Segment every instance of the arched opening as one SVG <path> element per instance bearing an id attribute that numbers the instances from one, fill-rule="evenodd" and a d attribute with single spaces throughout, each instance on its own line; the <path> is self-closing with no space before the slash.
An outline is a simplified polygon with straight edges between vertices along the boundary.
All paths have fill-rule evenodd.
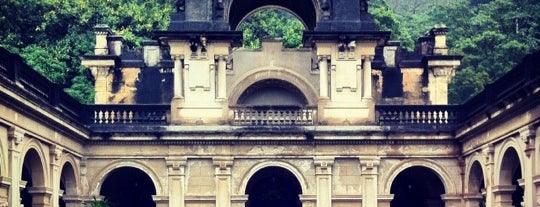
<path id="1" fill-rule="evenodd" d="M 282 47 L 287 48 L 300 48 L 302 45 L 302 41 L 303 31 L 306 30 L 306 26 L 298 16 L 291 11 L 281 7 L 270 6 L 268 7 L 264 7 L 258 8 L 243 18 L 236 29 L 243 32 L 243 47 L 253 49 L 260 48 L 262 45 L 262 41 L 266 39 L 282 39 Z"/>
<path id="2" fill-rule="evenodd" d="M 286 1 L 264 0 L 259 0 L 255 1 L 251 0 L 232 0 L 232 2 L 228 12 L 229 25 L 233 28 L 237 28 L 241 21 L 253 11 L 259 8 L 269 6 L 273 6 L 285 8 L 295 14 L 300 19 L 304 22 L 306 26 L 309 30 L 313 30 L 315 28 L 317 19 L 317 8 L 313 0 L 302 0 Z"/>
<path id="3" fill-rule="evenodd" d="M 246 207 L 301 207 L 302 205 L 299 199 L 299 196 L 302 192 L 300 184 L 294 175 L 289 171 L 284 168 L 278 167 L 266 167 L 256 172 L 250 179 L 245 192 L 248 196 L 248 200 L 246 203 Z"/>
<path id="4" fill-rule="evenodd" d="M 64 196 L 67 195 L 77 195 L 77 184 L 75 171 L 71 163 L 67 162 L 63 165 L 60 180 L 60 189 L 62 193 L 59 198 L 59 206 L 61 207 L 65 207 L 66 205 L 66 201 L 64 200 Z"/>
<path id="5" fill-rule="evenodd" d="M 307 105 L 308 101 L 301 91 L 294 85 L 285 81 L 276 79 L 267 79 L 255 83 L 247 88 L 242 94 L 238 100 L 237 104 L 241 105 L 250 106 L 302 106 Z"/>
<path id="6" fill-rule="evenodd" d="M 511 193 L 512 205 L 516 207 L 522 207 L 521 203 L 523 202 L 524 190 L 520 185 L 518 181 L 522 178 L 521 163 L 517 152 L 514 148 L 510 148 L 506 150 L 503 156 L 500 172 L 500 185 L 510 185 L 514 186 L 514 190 Z"/>
<path id="7" fill-rule="evenodd" d="M 444 207 L 445 205 L 440 196 L 445 193 L 444 185 L 437 174 L 432 170 L 426 167 L 419 166 L 415 166 L 406 169 L 400 173 L 398 175 L 392 183 L 391 189 L 391 193 L 394 194 L 394 198 L 391 202 L 391 207 Z"/>
<path id="8" fill-rule="evenodd" d="M 36 196 L 32 194 L 32 188 L 45 186 L 45 178 L 43 166 L 41 159 L 38 152 L 34 149 L 29 149 L 27 153 L 25 154 L 23 163 L 22 168 L 21 179 L 26 182 L 26 186 L 22 189 L 20 195 L 21 199 L 21 203 L 25 206 L 32 206 L 36 204 L 35 200 L 40 200 Z"/>
<path id="9" fill-rule="evenodd" d="M 486 195 L 484 177 L 482 168 L 479 162 L 475 161 L 472 165 L 470 171 L 468 183 L 468 194 L 477 198 L 477 200 L 473 201 L 478 203 L 473 205 L 473 206 L 477 206 L 482 207 L 486 206 Z"/>
<path id="10" fill-rule="evenodd" d="M 103 182 L 100 191 L 100 195 L 104 196 L 113 206 L 118 207 L 155 207 L 156 205 L 151 195 L 156 195 L 156 189 L 150 177 L 143 171 L 133 167 L 121 167 L 110 172 Z"/>

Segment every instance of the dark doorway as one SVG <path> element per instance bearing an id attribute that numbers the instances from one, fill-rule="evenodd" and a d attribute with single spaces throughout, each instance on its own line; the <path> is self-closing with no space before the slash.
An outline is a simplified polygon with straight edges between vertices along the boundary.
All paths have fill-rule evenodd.
<path id="1" fill-rule="evenodd" d="M 279 167 L 267 167 L 260 170 L 251 177 L 247 186 L 246 192 L 249 196 L 245 207 L 302 207 L 301 203 L 298 195 L 302 193 L 300 184 L 294 175 L 286 169 Z"/>
<path id="2" fill-rule="evenodd" d="M 411 167 L 405 170 L 398 175 L 393 182 L 391 188 L 391 193 L 394 194 L 394 198 L 391 203 L 391 207 L 445 207 L 444 203 L 441 199 L 441 194 L 445 193 L 444 185 L 434 171 L 425 167 L 415 166 L 417 167 Z"/>
<path id="3" fill-rule="evenodd" d="M 307 100 L 301 91 L 297 87 L 292 84 L 285 81 L 274 79 L 267 79 L 255 83 L 249 87 L 243 92 L 238 101 L 238 105 L 259 106 L 302 106 L 307 105 Z"/>
<path id="4" fill-rule="evenodd" d="M 510 148 L 505 151 L 501 165 L 500 178 L 500 185 L 511 185 L 515 186 L 515 190 L 513 191 L 511 196 L 512 200 L 512 206 L 521 207 L 521 202 L 523 202 L 524 190 L 519 184 L 518 180 L 522 178 L 521 163 L 517 152 L 514 148 Z"/>
<path id="5" fill-rule="evenodd" d="M 144 172 L 136 168 L 130 167 L 121 167 L 111 172 L 104 181 L 99 194 L 103 196 L 115 207 L 155 207 L 156 205 L 151 195 L 156 195 L 156 189 L 150 177 Z"/>
<path id="6" fill-rule="evenodd" d="M 473 195 L 478 195 L 482 197 L 482 199 L 478 202 L 478 206 L 481 207 L 485 207 L 486 205 L 485 189 L 485 185 L 483 171 L 481 164 L 477 161 L 475 161 L 472 165 L 469 175 L 468 188 L 468 194 Z"/>
<path id="7" fill-rule="evenodd" d="M 59 203 L 59 207 L 65 207 L 67 202 L 63 199 L 65 195 L 75 196 L 78 194 L 77 189 L 76 173 L 71 163 L 67 162 L 63 165 L 60 180 L 60 190 L 62 190 L 62 194 L 60 196 L 58 201 Z"/>
<path id="8" fill-rule="evenodd" d="M 45 186 L 45 180 L 43 166 L 41 159 L 38 152 L 34 149 L 30 149 L 25 155 L 21 174 L 22 175 L 21 179 L 27 182 L 25 188 L 21 189 L 20 195 L 21 203 L 25 206 L 34 206 L 33 195 L 29 191 L 30 188 L 37 187 L 41 187 Z"/>

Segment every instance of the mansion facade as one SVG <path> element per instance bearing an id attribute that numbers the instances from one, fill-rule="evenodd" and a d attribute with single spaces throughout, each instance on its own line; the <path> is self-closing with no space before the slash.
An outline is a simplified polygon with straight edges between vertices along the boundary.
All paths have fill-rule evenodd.
<path id="1" fill-rule="evenodd" d="M 95 85 L 95 104 L 81 104 L 27 65 L 19 55 L 0 49 L 0 207 L 78 207 L 93 200 L 105 200 L 117 207 L 343 207 L 347 206 L 368 207 L 508 207 L 513 206 L 536 207 L 540 205 L 540 159 L 540 94 L 540 52 L 528 55 L 510 72 L 461 105 L 448 105 L 448 85 L 460 64 L 461 56 L 448 54 L 446 42 L 447 27 L 438 24 L 417 41 L 415 51 L 406 51 L 399 42 L 389 41 L 390 32 L 379 31 L 368 9 L 367 0 L 304 0 L 286 1 L 264 0 L 179 0 L 167 31 L 155 31 L 153 40 L 144 41 L 142 49 L 133 51 L 124 48 L 122 37 L 115 35 L 107 25 L 95 25 L 96 40 L 94 54 L 81 56 L 81 61 L 91 74 Z M 298 17 L 306 27 L 303 36 L 303 48 L 284 49 L 280 40 L 264 40 L 260 49 L 239 48 L 243 33 L 235 29 L 253 12 L 268 7 L 284 9 Z"/>

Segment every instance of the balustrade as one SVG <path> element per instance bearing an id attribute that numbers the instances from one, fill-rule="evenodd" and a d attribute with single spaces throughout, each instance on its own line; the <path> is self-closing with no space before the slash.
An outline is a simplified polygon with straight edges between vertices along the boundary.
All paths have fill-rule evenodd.
<path id="1" fill-rule="evenodd" d="M 272 125 L 314 125 L 314 118 L 316 115 L 316 111 L 315 107 L 294 107 L 282 106 L 284 107 L 276 106 L 273 107 L 269 106 L 264 106 L 260 107 L 232 107 L 233 115 L 233 125 L 265 126 Z"/>

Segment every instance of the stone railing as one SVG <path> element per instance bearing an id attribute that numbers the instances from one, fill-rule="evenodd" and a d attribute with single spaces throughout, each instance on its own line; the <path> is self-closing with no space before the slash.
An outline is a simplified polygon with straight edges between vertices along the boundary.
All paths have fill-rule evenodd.
<path id="1" fill-rule="evenodd" d="M 170 114 L 170 105 L 161 104 L 151 105 L 147 104 L 127 105 L 116 104 L 112 105 L 87 105 L 88 109 L 85 110 L 87 119 L 87 125 L 118 125 L 135 124 L 158 125 L 164 125 L 168 123 L 168 118 Z"/>
<path id="2" fill-rule="evenodd" d="M 455 105 L 376 105 L 377 119 L 379 125 L 453 125 L 457 123 L 458 117 L 459 106 Z"/>
<path id="3" fill-rule="evenodd" d="M 232 125 L 257 126 L 294 125 L 312 125 L 316 122 L 314 120 L 316 116 L 316 107 L 281 106 L 254 106 L 244 107 L 239 106 L 235 107 L 231 107 L 233 114 Z"/>

